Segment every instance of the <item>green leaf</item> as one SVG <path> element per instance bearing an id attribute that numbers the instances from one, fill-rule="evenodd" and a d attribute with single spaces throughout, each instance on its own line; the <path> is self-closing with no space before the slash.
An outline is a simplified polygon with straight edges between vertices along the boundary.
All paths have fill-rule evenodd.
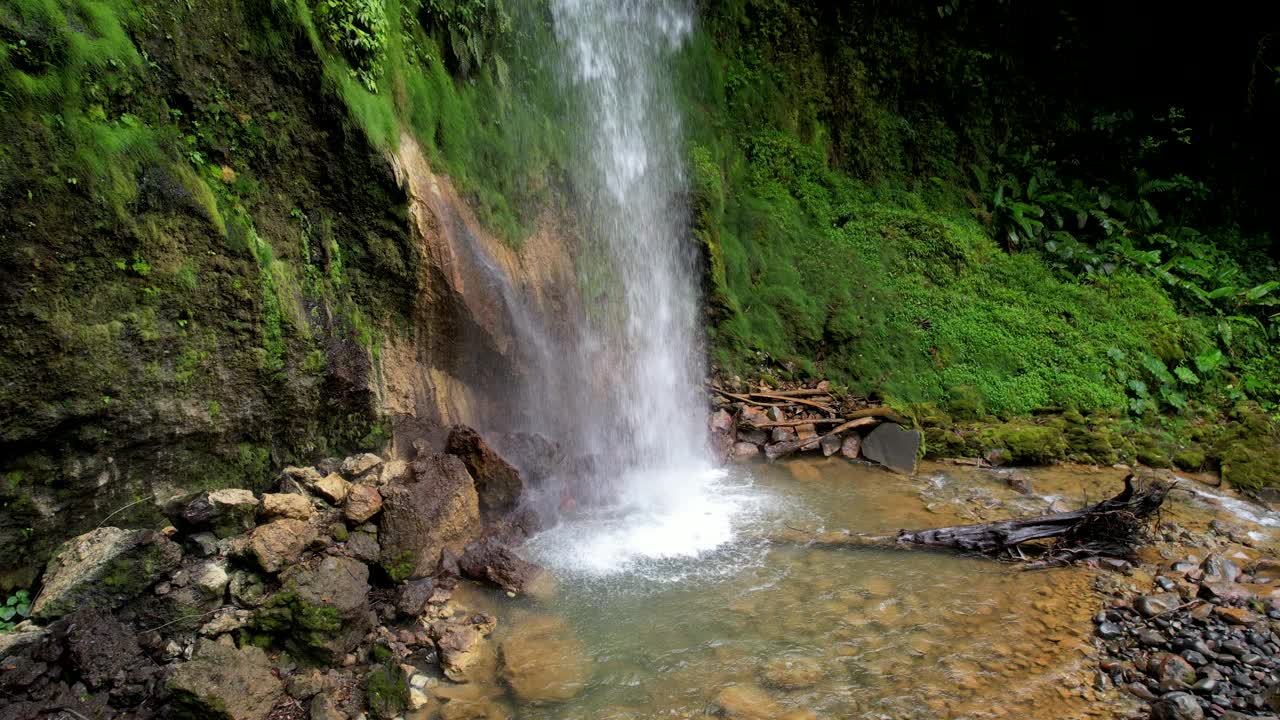
<path id="1" fill-rule="evenodd" d="M 1183 365 L 1180 365 L 1175 368 L 1174 373 L 1181 382 L 1190 385 L 1195 385 L 1199 384 L 1199 379 L 1190 369 Z"/>

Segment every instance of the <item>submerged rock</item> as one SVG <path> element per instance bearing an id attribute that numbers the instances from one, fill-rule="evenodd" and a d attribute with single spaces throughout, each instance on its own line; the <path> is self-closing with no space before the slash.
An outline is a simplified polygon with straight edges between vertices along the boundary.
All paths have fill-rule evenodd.
<path id="1" fill-rule="evenodd" d="M 764 666 L 762 674 L 765 684 L 774 687 L 789 690 L 808 688 L 816 684 L 822 677 L 823 673 L 820 664 L 812 658 L 802 657 L 798 658 L 782 658 L 771 661 Z"/>
<path id="2" fill-rule="evenodd" d="M 895 423 L 885 422 L 874 429 L 862 440 L 861 451 L 863 456 L 895 472 L 906 475 L 912 475 L 915 471 L 921 437 L 918 430 L 908 430 Z"/>
<path id="3" fill-rule="evenodd" d="M 381 565 L 395 582 L 432 575 L 439 564 L 442 551 L 448 549 L 458 552 L 480 532 L 479 503 L 473 481 L 462 461 L 454 455 L 437 454 L 414 463 L 416 482 L 406 485 L 392 485 L 382 489 L 383 509 L 379 517 L 381 553 Z"/>
<path id="4" fill-rule="evenodd" d="M 511 629 L 511 634 L 501 644 L 501 675 L 519 702 L 534 705 L 562 702 L 573 698 L 585 689 L 591 678 L 591 669 L 581 645 L 564 621 L 551 616 L 536 616 L 519 619 Z"/>
<path id="5" fill-rule="evenodd" d="M 460 457 L 473 479 L 482 518 L 487 522 L 492 522 L 517 508 L 524 492 L 524 482 L 518 471 L 494 451 L 474 429 L 463 425 L 456 425 L 451 429 L 446 446 L 447 452 Z"/>
<path id="6" fill-rule="evenodd" d="M 148 530 L 126 530 L 114 527 L 103 527 L 64 542 L 46 569 L 44 585 L 32 608 L 32 618 L 39 620 L 50 620 L 81 608 L 115 609 L 139 594 L 177 566 L 181 560 L 181 548 L 159 533 Z"/>
<path id="7" fill-rule="evenodd" d="M 739 684 L 722 689 L 716 697 L 715 704 L 719 714 L 725 717 L 746 720 L 773 720 L 782 714 L 782 708 L 761 688 L 744 684 Z"/>
<path id="8" fill-rule="evenodd" d="M 190 661 L 179 665 L 169 681 L 173 704 L 179 716 L 233 720 L 265 720 L 284 695 L 283 685 L 273 672 L 269 660 L 262 650 L 252 646 L 239 649 L 215 642 L 207 641 L 201 643 Z"/>

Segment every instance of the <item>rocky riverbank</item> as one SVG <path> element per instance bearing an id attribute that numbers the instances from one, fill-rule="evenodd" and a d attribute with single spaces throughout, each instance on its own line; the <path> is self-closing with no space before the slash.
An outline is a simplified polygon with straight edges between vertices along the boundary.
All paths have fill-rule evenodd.
<path id="1" fill-rule="evenodd" d="M 471 585 L 488 585 L 513 596 L 547 589 L 549 578 L 510 549 L 537 526 L 531 515 L 516 511 L 526 487 L 523 475 L 467 427 L 452 430 L 443 453 L 421 449 L 413 463 L 366 454 L 283 471 L 272 492 L 257 495 L 247 490 L 212 490 L 169 504 L 172 525 L 160 531 L 101 527 L 64 543 L 48 566 L 28 620 L 0 638 L 1 718 L 214 718 L 233 720 L 430 717 L 436 711 L 453 718 L 501 716 L 477 706 L 460 684 L 482 671 L 522 696 L 542 693 L 540 664 L 521 649 L 539 641 L 515 632 L 500 663 L 490 640 L 497 620 L 459 598 L 474 594 Z M 533 465 L 556 453 L 549 443 L 528 436 L 510 444 L 530 450 Z M 574 692 L 559 682 L 556 693 Z"/>

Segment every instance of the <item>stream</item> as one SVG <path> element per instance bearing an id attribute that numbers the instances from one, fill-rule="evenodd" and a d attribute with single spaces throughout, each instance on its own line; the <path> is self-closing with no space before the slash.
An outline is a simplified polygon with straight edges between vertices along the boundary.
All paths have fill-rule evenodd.
<path id="1" fill-rule="evenodd" d="M 536 720 L 727 716 L 751 718 L 1019 718 L 1035 707 L 1035 717 L 1112 717 L 1135 706 L 1127 695 L 1094 687 L 1093 617 L 1102 603 L 1092 586 L 1113 573 L 1076 568 L 1023 573 L 1014 565 L 927 551 L 807 547 L 768 539 L 779 528 L 806 531 L 849 529 L 871 532 L 972 522 L 1046 511 L 1052 501 L 1077 506 L 1109 496 L 1119 487 L 1124 471 L 1061 467 L 1017 471 L 1033 490 L 1024 496 L 1008 486 L 1007 472 L 926 463 L 911 480 L 875 468 L 834 458 L 735 468 L 717 481 L 723 504 L 699 508 L 707 536 L 672 537 L 688 521 L 646 528 L 631 515 L 573 519 L 533 541 L 525 552 L 551 567 L 557 587 L 539 597 L 514 599 L 465 586 L 455 593 L 456 602 L 493 613 L 500 619 L 494 638 L 501 661 L 521 669 L 461 687 L 472 717 L 516 717 Z M 1204 488 L 1201 494 L 1175 493 L 1167 511 L 1185 527 L 1204 527 L 1217 516 L 1248 526 L 1260 542 L 1270 543 L 1276 515 Z M 679 539 L 695 542 L 683 556 L 673 550 Z M 696 543 L 722 539 L 713 549 Z"/>

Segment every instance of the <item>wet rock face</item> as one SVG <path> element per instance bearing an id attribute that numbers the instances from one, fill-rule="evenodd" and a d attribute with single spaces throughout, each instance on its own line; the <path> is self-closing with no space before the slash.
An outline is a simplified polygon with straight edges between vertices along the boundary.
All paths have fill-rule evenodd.
<path id="1" fill-rule="evenodd" d="M 179 716 L 233 720 L 265 720 L 284 693 L 283 685 L 273 672 L 269 660 L 262 650 L 252 647 L 238 649 L 219 643 L 207 641 L 201 643 L 190 661 L 179 665 L 168 683 Z"/>
<path id="2" fill-rule="evenodd" d="M 919 430 L 907 430 L 896 423 L 886 422 L 873 429 L 861 442 L 861 454 L 868 459 L 878 463 L 895 472 L 906 475 L 912 475 L 915 471 L 921 436 Z"/>
<path id="3" fill-rule="evenodd" d="M 44 586 L 32 609 L 32 618 L 39 620 L 50 620 L 80 608 L 114 609 L 147 588 L 177 566 L 181 559 L 181 548 L 161 534 L 148 530 L 126 530 L 105 526 L 65 542 L 46 569 Z"/>
<path id="4" fill-rule="evenodd" d="M 459 561 L 460 570 L 466 576 L 476 580 L 492 583 L 509 592 L 522 593 L 528 590 L 542 572 L 542 568 L 519 557 L 512 549 L 495 538 L 491 537 L 468 545 Z"/>
<path id="5" fill-rule="evenodd" d="M 519 472 L 493 450 L 474 429 L 463 425 L 456 425 L 451 429 L 446 445 L 447 452 L 460 457 L 474 481 L 482 518 L 488 523 L 494 522 L 518 507 L 525 488 Z"/>
<path id="6" fill-rule="evenodd" d="M 499 435 L 494 438 L 494 443 L 501 455 L 520 471 L 527 484 L 536 485 L 551 477 L 564 463 L 564 452 L 559 445 L 541 434 L 535 433 L 518 432 Z"/>
<path id="7" fill-rule="evenodd" d="M 395 581 L 424 577 L 433 574 L 445 549 L 460 553 L 465 545 L 479 534 L 480 524 L 479 500 L 471 477 L 462 461 L 453 455 L 436 454 L 414 463 L 415 482 L 405 485 L 394 485 L 382 488 L 383 510 L 379 517 L 381 552 L 381 565 Z"/>

